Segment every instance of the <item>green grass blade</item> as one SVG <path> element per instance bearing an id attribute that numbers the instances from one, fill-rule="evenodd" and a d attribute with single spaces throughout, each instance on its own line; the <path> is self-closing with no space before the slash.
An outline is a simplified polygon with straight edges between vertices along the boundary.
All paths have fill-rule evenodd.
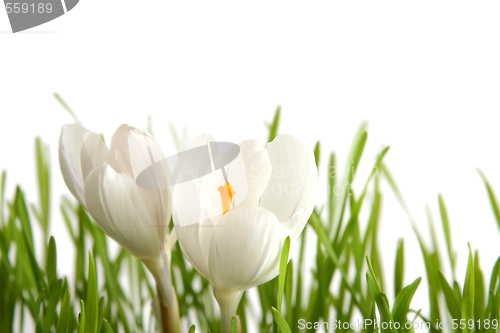
<path id="1" fill-rule="evenodd" d="M 261 333 L 269 333 L 271 330 L 273 326 L 274 325 L 270 324 L 266 326 L 261 330 Z"/>
<path id="2" fill-rule="evenodd" d="M 49 297 L 47 305 L 44 312 L 43 324 L 42 329 L 42 333 L 51 333 L 51 327 L 55 324 L 56 312 L 56 308 L 59 302 L 63 290 L 62 287 L 63 282 L 60 278 L 53 286 L 53 288 L 48 296 Z"/>
<path id="3" fill-rule="evenodd" d="M 76 115 L 69 106 L 61 97 L 59 94 L 55 93 L 54 92 L 54 96 L 56 99 L 71 116 L 74 120 L 76 123 L 81 124 L 81 123 L 77 116 Z"/>
<path id="4" fill-rule="evenodd" d="M 382 332 L 398 333 L 397 332 L 393 325 L 389 325 L 390 322 L 394 323 L 394 321 L 390 310 L 389 303 L 386 295 L 382 291 L 378 282 L 375 277 L 373 268 L 370 260 L 368 256 L 366 256 L 366 260 L 368 268 L 368 270 L 366 273 L 366 277 L 370 294 L 372 298 L 376 303 L 380 314 L 380 319 L 381 323 L 386 323 L 386 329 L 382 328 Z"/>
<path id="5" fill-rule="evenodd" d="M 357 200 L 356 210 L 354 214 L 355 215 L 357 215 L 361 209 L 362 204 L 364 200 L 368 187 L 369 184 L 372 178 L 378 174 L 380 166 L 384 157 L 388 151 L 390 147 L 385 147 L 377 157 L 376 161 L 372 169 L 372 171 L 369 177 L 366 182 L 362 192 L 358 201 Z"/>
<path id="6" fill-rule="evenodd" d="M 493 211 L 496 220 L 500 231 L 500 209 L 494 192 L 486 177 L 482 172 L 482 171 L 478 169 L 478 171 L 484 182 L 487 190 L 490 201 Z"/>
<path id="7" fill-rule="evenodd" d="M 349 194 L 353 180 L 354 180 L 359 163 L 362 156 L 367 139 L 367 133 L 362 125 L 359 133 L 355 137 L 348 161 L 351 163 L 347 166 L 347 170 L 344 175 L 347 175 L 343 181 L 344 182 L 343 187 L 343 201 L 341 206 L 341 210 L 339 219 L 337 223 L 336 233 L 334 239 L 334 243 L 336 243 L 341 235 L 343 217 L 345 209 L 349 197 L 348 193 Z M 351 203 L 355 203 L 352 200 Z"/>
<path id="8" fill-rule="evenodd" d="M 293 322 L 293 306 L 294 308 L 292 296 L 293 290 L 293 270 L 294 264 L 292 260 L 290 260 L 287 267 L 287 270 L 285 282 L 285 297 L 287 313 L 287 321 L 289 322 Z"/>
<path id="9" fill-rule="evenodd" d="M 103 326 L 102 331 L 105 333 L 114 333 L 114 331 L 109 322 L 105 319 L 103 319 Z M 194 330 L 193 331 L 194 333 Z"/>
<path id="10" fill-rule="evenodd" d="M 286 321 L 280 313 L 280 312 L 273 307 L 272 308 L 272 314 L 275 321 L 279 329 L 279 331 L 286 333 L 291 333 L 290 327 L 289 326 Z"/>
<path id="11" fill-rule="evenodd" d="M 447 306 L 448 311 L 449 311 L 452 318 L 455 319 L 459 320 L 461 316 L 461 312 L 460 303 L 457 299 L 456 295 L 454 291 L 448 283 L 446 279 L 443 274 L 439 270 L 439 278 L 442 289 L 444 293 L 445 299 Z"/>
<path id="12" fill-rule="evenodd" d="M 499 302 L 496 301 L 495 290 L 498 293 L 500 281 L 500 256 L 496 262 L 492 271 L 490 280 L 488 296 L 488 301 L 487 306 L 485 310 L 484 318 L 488 318 L 493 319 L 497 318 L 499 313 Z"/>
<path id="13" fill-rule="evenodd" d="M 42 276 L 35 255 L 33 236 L 31 225 L 31 223 L 23 193 L 18 186 L 16 190 L 15 207 L 15 214 L 19 219 L 21 223 L 22 229 L 22 234 L 26 248 L 30 266 L 37 286 L 39 291 L 41 291 L 44 281 L 45 281 Z"/>
<path id="14" fill-rule="evenodd" d="M 70 303 L 70 298 L 71 298 L 69 289 L 66 289 L 61 306 L 58 324 L 56 333 L 70 333 L 70 310 L 71 312 Z"/>
<path id="15" fill-rule="evenodd" d="M 439 194 L 438 199 L 441 218 L 448 251 L 450 263 L 451 263 L 452 272 L 454 273 L 455 271 L 455 256 L 453 252 L 451 237 L 452 239 L 451 234 L 448 215 L 445 203 L 443 198 L 441 194 Z"/>
<path id="16" fill-rule="evenodd" d="M 2 173 L 0 189 L 0 226 L 2 226 L 5 222 L 4 212 L 5 196 L 6 177 L 6 173 L 5 169 Z"/>
<path id="17" fill-rule="evenodd" d="M 427 275 L 427 279 L 429 286 L 429 297 L 430 307 L 431 321 L 434 323 L 440 320 L 440 310 L 439 299 L 440 286 L 439 282 L 438 273 L 437 256 L 433 253 L 429 253 L 423 241 L 423 239 L 415 225 L 412 226 L 419 242 L 424 260 Z"/>
<path id="18" fill-rule="evenodd" d="M 400 327 L 404 327 L 407 321 L 407 314 L 410 307 L 411 301 L 422 279 L 423 278 L 419 277 L 411 284 L 407 286 L 403 289 L 401 291 L 396 298 L 393 308 L 392 314 L 395 324 L 397 321 L 400 325 Z"/>
<path id="19" fill-rule="evenodd" d="M 376 298 L 377 307 L 378 307 L 380 315 L 381 321 L 381 323 L 387 323 L 387 327 L 385 330 L 383 326 L 382 327 L 381 332 L 399 333 L 398 332 L 394 327 L 394 324 L 390 325 L 391 322 L 394 323 L 394 321 L 391 314 L 389 304 L 387 297 L 384 293 L 380 293 Z"/>
<path id="20" fill-rule="evenodd" d="M 463 319 L 467 322 L 471 319 L 473 319 L 474 309 L 474 304 L 475 292 L 474 288 L 475 284 L 474 269 L 474 265 L 471 246 L 469 242 L 469 255 L 467 268 L 465 280 L 463 289 L 462 300 L 461 319 Z M 463 331 L 463 333 L 470 333 L 471 329 L 467 326 Z"/>
<path id="21" fill-rule="evenodd" d="M 485 307 L 485 290 L 483 273 L 480 267 L 479 253 L 476 249 L 474 260 L 474 290 L 475 288 L 474 295 L 474 319 L 483 322 L 483 319 Z"/>
<path id="22" fill-rule="evenodd" d="M 374 270 L 371 262 L 368 256 L 366 256 L 366 260 L 368 269 L 367 276 L 367 280 L 370 293 L 373 300 L 375 300 L 378 295 L 382 292 L 381 288 L 377 280 L 376 279 Z"/>
<path id="23" fill-rule="evenodd" d="M 290 247 L 290 237 L 287 237 L 284 243 L 281 253 L 280 263 L 279 270 L 279 285 L 278 296 L 279 294 L 278 307 L 279 311 L 281 314 L 283 296 L 284 292 L 285 283 L 287 270 L 288 259 Z"/>
<path id="24" fill-rule="evenodd" d="M 395 295 L 397 296 L 401 290 L 403 285 L 404 275 L 404 240 L 400 239 L 398 244 L 396 257 L 394 279 L 394 287 Z"/>
<path id="25" fill-rule="evenodd" d="M 48 235 L 49 222 L 50 202 L 50 168 L 49 161 L 50 159 L 48 147 L 43 144 L 40 138 L 36 138 L 36 151 L 37 171 L 40 207 L 38 208 L 39 213 L 39 221 L 41 225 L 46 239 Z"/>
<path id="26" fill-rule="evenodd" d="M 361 133 L 361 134 L 358 141 L 355 143 L 353 152 L 352 157 L 351 164 L 349 167 L 348 176 L 348 180 L 347 184 L 350 185 L 354 179 L 355 175 L 365 147 L 368 135 L 366 131 L 365 131 Z"/>
<path id="27" fill-rule="evenodd" d="M 385 164 L 382 164 L 381 169 L 384 176 L 397 199 L 407 215 L 412 225 L 414 225 L 414 221 L 412 216 L 399 188 L 396 183 L 394 178 L 390 172 Z"/>
<path id="28" fill-rule="evenodd" d="M 329 218 L 329 226 L 330 230 L 333 224 L 334 215 L 335 199 L 335 188 L 337 175 L 336 172 L 336 165 L 335 154 L 331 152 L 330 159 L 330 160 L 328 172 L 328 177 L 329 191 L 328 195 L 329 201 L 328 200 Z"/>
<path id="29" fill-rule="evenodd" d="M 269 133 L 268 142 L 272 142 L 274 140 L 278 133 L 278 129 L 280 118 L 281 108 L 282 107 L 278 106 L 275 113 L 274 119 L 271 125 L 268 126 L 270 132 Z"/>
<path id="30" fill-rule="evenodd" d="M 97 278 L 94 256 L 89 252 L 89 259 L 88 282 L 87 291 L 85 319 L 85 333 L 94 333 L 97 331 L 98 323 L 98 311 L 99 307 Z"/>
<path id="31" fill-rule="evenodd" d="M 315 144 L 314 153 L 316 166 L 319 170 L 320 158 L 320 153 L 321 149 L 320 145 L 320 141 L 317 141 L 316 146 Z"/>
<path id="32" fill-rule="evenodd" d="M 86 320 L 85 315 L 85 304 L 83 300 L 81 300 L 81 311 L 78 318 L 79 324 L 77 333 L 85 333 L 85 324 Z"/>
<path id="33" fill-rule="evenodd" d="M 46 270 L 49 289 L 51 291 L 51 287 L 56 280 L 57 278 L 57 254 L 56 245 L 54 237 L 50 237 L 47 253 L 47 265 L 46 263 L 47 270 Z"/>
<path id="34" fill-rule="evenodd" d="M 231 322 L 231 333 L 237 333 L 238 331 L 237 325 L 237 321 L 236 317 L 232 317 Z"/>
<path id="35" fill-rule="evenodd" d="M 309 221 L 309 222 L 316 232 L 317 233 L 319 242 L 321 242 L 325 248 L 328 255 L 335 265 L 339 270 L 341 274 L 342 279 L 346 284 L 346 286 L 351 293 L 352 297 L 352 301 L 357 305 L 363 315 L 366 317 L 370 314 L 366 310 L 364 305 L 358 298 L 358 294 L 357 290 L 353 287 L 348 278 L 347 274 L 341 265 L 338 257 L 335 252 L 321 223 L 317 215 L 314 211 Z"/>

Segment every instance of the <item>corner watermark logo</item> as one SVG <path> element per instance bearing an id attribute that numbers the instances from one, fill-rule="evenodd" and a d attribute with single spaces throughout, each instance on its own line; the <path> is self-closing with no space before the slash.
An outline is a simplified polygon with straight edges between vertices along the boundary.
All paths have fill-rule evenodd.
<path id="1" fill-rule="evenodd" d="M 23 31 L 38 26 L 55 19 L 63 15 L 73 9 L 78 4 L 79 0 L 4 0 L 5 9 L 7 13 L 13 33 Z"/>

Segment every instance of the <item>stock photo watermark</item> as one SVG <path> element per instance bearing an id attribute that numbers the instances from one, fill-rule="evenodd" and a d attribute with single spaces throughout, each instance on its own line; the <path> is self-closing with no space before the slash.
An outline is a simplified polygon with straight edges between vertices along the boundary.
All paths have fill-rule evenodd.
<path id="1" fill-rule="evenodd" d="M 26 30 L 43 24 L 53 20 L 65 14 L 74 8 L 78 4 L 79 0 L 28 0 L 13 1 L 11 0 L 4 0 L 5 9 L 11 26 L 12 32 L 14 33 Z"/>
<path id="2" fill-rule="evenodd" d="M 337 320 L 315 322 L 311 322 L 301 319 L 298 322 L 298 329 L 318 329 L 322 328 L 326 331 L 340 329 L 362 330 L 370 328 L 375 329 L 391 330 L 394 329 L 398 330 L 403 328 L 407 330 L 412 328 L 415 330 L 431 330 L 431 328 L 437 328 L 443 330 L 450 328 L 454 330 L 459 329 L 463 330 L 467 328 L 472 329 L 498 329 L 498 319 L 489 320 L 491 319 L 477 320 L 453 319 L 450 324 L 442 321 L 437 321 L 433 323 L 424 321 L 418 321 L 416 320 L 412 322 L 408 321 L 402 324 L 398 322 L 389 321 L 389 322 L 370 319 L 358 320 L 349 322 Z"/>

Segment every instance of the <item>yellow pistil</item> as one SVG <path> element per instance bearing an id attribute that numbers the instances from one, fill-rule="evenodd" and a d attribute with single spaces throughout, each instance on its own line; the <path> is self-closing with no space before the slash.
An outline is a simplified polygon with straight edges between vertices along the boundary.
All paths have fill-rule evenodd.
<path id="1" fill-rule="evenodd" d="M 224 185 L 219 186 L 217 190 L 218 190 L 220 194 L 223 211 L 223 214 L 227 213 L 230 210 L 233 198 L 236 192 L 233 189 L 230 183 L 229 182 Z"/>

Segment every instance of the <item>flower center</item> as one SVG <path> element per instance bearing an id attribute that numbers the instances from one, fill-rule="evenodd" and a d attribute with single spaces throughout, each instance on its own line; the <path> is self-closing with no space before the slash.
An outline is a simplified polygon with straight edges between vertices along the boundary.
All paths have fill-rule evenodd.
<path id="1" fill-rule="evenodd" d="M 233 198 L 236 192 L 233 189 L 230 183 L 229 182 L 224 185 L 219 186 L 217 190 L 220 194 L 223 211 L 223 215 L 229 211 L 230 211 L 231 206 Z"/>

